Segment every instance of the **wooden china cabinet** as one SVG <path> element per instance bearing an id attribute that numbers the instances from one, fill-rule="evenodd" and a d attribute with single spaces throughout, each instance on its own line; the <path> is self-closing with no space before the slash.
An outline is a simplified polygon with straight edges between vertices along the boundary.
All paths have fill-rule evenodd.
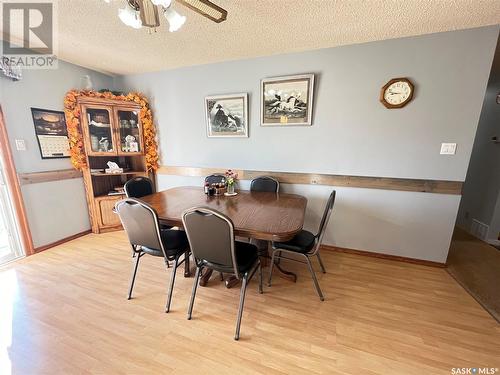
<path id="1" fill-rule="evenodd" d="M 122 229 L 119 218 L 112 210 L 117 201 L 124 198 L 123 185 L 130 179 L 137 176 L 148 176 L 144 151 L 143 130 L 139 115 L 141 107 L 134 102 L 86 97 L 79 97 L 78 102 L 80 110 L 80 120 L 83 136 L 87 165 L 83 170 L 83 175 L 92 229 L 93 233 L 99 233 Z M 109 161 L 116 163 L 124 172 L 113 174 L 105 172 Z"/>

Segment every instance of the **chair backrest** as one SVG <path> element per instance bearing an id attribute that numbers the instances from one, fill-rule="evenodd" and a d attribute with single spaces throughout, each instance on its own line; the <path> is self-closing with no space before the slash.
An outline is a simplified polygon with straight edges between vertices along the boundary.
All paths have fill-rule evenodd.
<path id="1" fill-rule="evenodd" d="M 256 178 L 251 181 L 250 191 L 271 192 L 276 192 L 276 194 L 279 190 L 279 182 L 275 179 L 273 177 L 265 176 L 261 176 Z"/>
<path id="2" fill-rule="evenodd" d="M 149 178 L 145 177 L 134 177 L 125 183 L 124 188 L 126 194 L 128 198 L 140 198 L 154 193 L 153 183 Z"/>
<path id="3" fill-rule="evenodd" d="M 216 183 L 225 183 L 226 178 L 225 175 L 219 174 L 211 174 L 213 175 L 206 176 L 205 179 L 205 183 L 213 184 Z"/>
<path id="4" fill-rule="evenodd" d="M 231 219 L 219 212 L 206 207 L 194 207 L 183 212 L 182 216 L 183 226 L 188 238 L 192 253 L 196 260 L 197 265 L 205 265 L 217 271 L 233 273 L 239 278 L 235 252 L 234 231 L 234 226 Z"/>
<path id="5" fill-rule="evenodd" d="M 316 235 L 317 240 L 315 249 L 314 250 L 314 254 L 318 251 L 323 239 L 326 228 L 332 212 L 335 200 L 336 192 L 337 191 L 333 190 L 330 195 L 325 208 L 319 227 L 318 232 Z"/>
<path id="6" fill-rule="evenodd" d="M 126 198 L 116 203 L 115 209 L 127 234 L 130 243 L 135 246 L 143 246 L 153 250 L 161 251 L 166 258 L 166 253 L 161 240 L 160 227 L 157 213 L 151 206 L 137 199 L 131 198 Z"/>

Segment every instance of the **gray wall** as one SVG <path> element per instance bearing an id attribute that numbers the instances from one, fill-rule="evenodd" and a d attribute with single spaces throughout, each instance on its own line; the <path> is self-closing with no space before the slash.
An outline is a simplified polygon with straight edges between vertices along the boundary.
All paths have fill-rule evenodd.
<path id="1" fill-rule="evenodd" d="M 500 231 L 500 144 L 491 143 L 491 137 L 496 136 L 500 138 L 500 105 L 496 103 L 496 98 L 500 91 L 500 45 L 497 45 L 496 51 L 483 105 L 465 184 L 457 222 L 463 229 L 470 230 L 472 219 L 476 219 L 490 227 L 486 239 L 497 239 Z"/>
<path id="2" fill-rule="evenodd" d="M 162 164 L 180 166 L 232 167 L 249 169 L 454 180 L 462 181 L 465 177 L 499 29 L 495 26 L 483 28 L 282 55 L 199 66 L 139 75 L 119 77 L 115 81 L 116 88 L 142 90 L 152 101 L 159 134 Z M 455 196 L 348 188 L 340 188 L 337 209 L 329 226 L 326 243 L 352 248 L 437 261 L 445 261 L 460 199 Z M 261 78 L 298 73 L 316 73 L 315 109 L 312 127 L 264 128 L 259 126 L 259 95 Z M 206 135 L 203 102 L 204 95 L 249 92 L 250 127 L 248 139 L 208 139 Z M 416 84 L 415 100 L 403 109 L 387 110 L 378 101 L 380 87 L 392 77 L 407 76 Z M 321 186 L 289 185 L 283 189 L 307 195 L 309 201 L 306 227 L 315 228 L 329 189 Z M 159 176 L 159 188 L 187 184 L 201 185 L 199 179 L 170 176 Z M 458 142 L 457 154 L 453 156 L 440 156 L 439 151 L 441 142 Z"/>
<path id="3" fill-rule="evenodd" d="M 69 159 L 42 160 L 35 135 L 30 107 L 35 107 L 62 111 L 64 95 L 71 89 L 80 87 L 80 80 L 83 75 L 90 75 L 96 89 L 113 87 L 113 78 L 75 65 L 60 61 L 58 69 L 54 70 L 23 70 L 23 80 L 14 82 L 1 75 L 0 80 L 0 103 L 3 109 L 11 146 L 13 152 L 15 165 L 18 173 L 24 173 L 72 168 Z M 83 231 L 90 229 L 87 207 L 82 179 L 74 179 L 54 182 L 49 182 L 23 186 L 22 191 L 35 248 L 42 246 Z M 27 151 L 17 151 L 15 145 L 15 139 L 25 139 Z"/>

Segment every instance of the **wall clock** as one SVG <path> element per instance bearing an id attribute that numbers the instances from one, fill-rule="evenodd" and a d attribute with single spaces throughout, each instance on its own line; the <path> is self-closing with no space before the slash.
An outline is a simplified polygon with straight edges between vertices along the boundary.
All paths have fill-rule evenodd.
<path id="1" fill-rule="evenodd" d="M 380 101 L 385 107 L 389 109 L 402 108 L 411 101 L 413 96 L 414 86 L 410 80 L 406 78 L 394 78 L 382 87 L 380 94 Z"/>

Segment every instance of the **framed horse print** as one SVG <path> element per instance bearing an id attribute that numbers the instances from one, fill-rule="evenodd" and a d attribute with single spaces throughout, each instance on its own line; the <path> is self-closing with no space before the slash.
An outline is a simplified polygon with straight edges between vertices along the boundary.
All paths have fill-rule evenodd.
<path id="1" fill-rule="evenodd" d="M 291 126 L 295 125 L 306 126 L 312 125 L 313 98 L 314 84 L 314 74 L 305 74 L 292 76 L 269 78 L 261 80 L 261 126 Z"/>
<path id="2" fill-rule="evenodd" d="M 240 93 L 234 94 L 210 96 L 205 98 L 205 108 L 207 128 L 207 137 L 248 137 L 248 114 L 247 93 Z"/>

